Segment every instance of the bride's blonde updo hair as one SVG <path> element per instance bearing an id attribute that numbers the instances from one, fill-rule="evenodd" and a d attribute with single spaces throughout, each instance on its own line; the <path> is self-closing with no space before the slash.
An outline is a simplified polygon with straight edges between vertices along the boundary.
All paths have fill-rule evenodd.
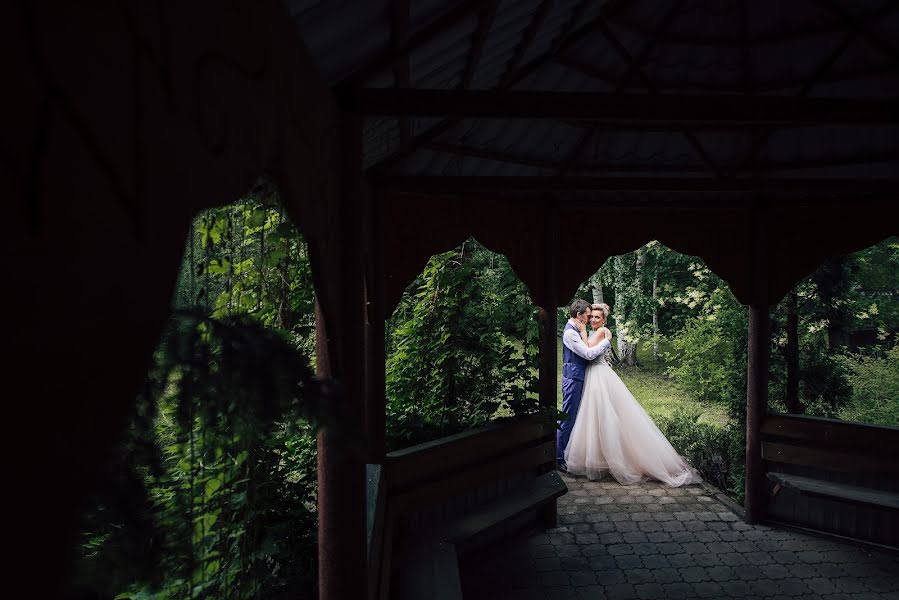
<path id="1" fill-rule="evenodd" d="M 602 303 L 595 303 L 591 305 L 591 310 L 601 310 L 604 316 L 604 319 L 607 319 L 610 313 L 610 308 L 608 304 Z"/>

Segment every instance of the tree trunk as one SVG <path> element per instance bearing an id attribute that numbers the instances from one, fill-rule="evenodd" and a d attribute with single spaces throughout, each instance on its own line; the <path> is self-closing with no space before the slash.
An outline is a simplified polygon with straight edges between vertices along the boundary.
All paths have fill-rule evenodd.
<path id="1" fill-rule="evenodd" d="M 845 310 L 840 301 L 845 297 L 849 287 L 847 261 L 846 256 L 839 256 L 827 260 L 820 266 L 813 276 L 819 292 L 819 297 L 824 309 L 824 316 L 828 323 L 828 343 L 831 351 L 848 344 L 848 320 Z"/>
<path id="2" fill-rule="evenodd" d="M 615 257 L 616 273 L 616 330 L 617 337 L 619 360 L 629 366 L 637 366 L 637 345 L 631 328 L 636 327 L 634 310 L 636 306 L 637 297 L 640 292 L 639 278 L 645 258 L 639 250 L 636 253 Z"/>
<path id="3" fill-rule="evenodd" d="M 659 360 L 659 326 L 658 322 L 659 316 L 658 291 L 658 270 L 657 267 L 654 273 L 652 293 L 653 303 L 653 317 L 652 321 L 653 329 L 653 358 L 657 363 Z"/>
<path id="4" fill-rule="evenodd" d="M 603 290 L 599 275 L 599 271 L 597 271 L 590 280 L 592 288 L 593 299 L 593 303 L 604 303 Z"/>
<path id="5" fill-rule="evenodd" d="M 797 294 L 794 288 L 787 296 L 787 335 L 786 358 L 787 373 L 786 394 L 786 403 L 788 412 L 794 414 L 800 414 L 804 412 L 799 400 L 799 356 Z"/>

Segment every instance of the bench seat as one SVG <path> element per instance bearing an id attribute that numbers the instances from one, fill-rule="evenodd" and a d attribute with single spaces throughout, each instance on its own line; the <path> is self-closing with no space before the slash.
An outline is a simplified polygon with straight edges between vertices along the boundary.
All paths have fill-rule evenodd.
<path id="1" fill-rule="evenodd" d="M 770 472 L 767 475 L 770 480 L 775 483 L 775 490 L 772 495 L 776 494 L 780 487 L 805 495 L 833 499 L 860 505 L 873 506 L 895 510 L 899 510 L 899 494 L 868 488 L 826 481 L 801 476 Z"/>

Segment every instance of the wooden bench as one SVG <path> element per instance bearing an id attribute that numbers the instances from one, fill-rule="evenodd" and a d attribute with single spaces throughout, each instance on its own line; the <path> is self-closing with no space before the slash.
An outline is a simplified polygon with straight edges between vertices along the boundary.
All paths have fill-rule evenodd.
<path id="1" fill-rule="evenodd" d="M 513 492 L 444 524 L 440 527 L 424 532 L 416 539 L 407 544 L 402 559 L 403 569 L 397 580 L 397 598 L 412 600 L 426 598 L 453 600 L 462 600 L 461 582 L 457 557 L 473 539 L 495 527 L 519 515 L 551 502 L 567 492 L 567 487 L 556 472 L 550 472 L 539 477 L 529 484 L 517 489 Z"/>
<path id="2" fill-rule="evenodd" d="M 369 549 L 372 598 L 462 598 L 457 556 L 473 547 L 493 540 L 536 519 L 545 526 L 555 526 L 555 499 L 567 492 L 567 487 L 555 471 L 555 422 L 533 418 L 505 423 L 497 423 L 388 454 L 382 469 L 370 469 L 370 540 Z"/>
<path id="3" fill-rule="evenodd" d="M 899 428 L 878 426 L 796 415 L 769 414 L 762 425 L 762 454 L 769 482 L 768 521 L 774 524 L 791 526 L 892 547 L 899 547 L 899 462 L 895 458 L 895 449 L 899 444 Z"/>

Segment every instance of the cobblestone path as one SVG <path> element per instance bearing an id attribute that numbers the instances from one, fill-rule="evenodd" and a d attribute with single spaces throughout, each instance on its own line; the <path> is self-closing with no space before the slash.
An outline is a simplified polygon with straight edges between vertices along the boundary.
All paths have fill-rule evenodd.
<path id="1" fill-rule="evenodd" d="M 545 532 L 523 534 L 464 556 L 460 565 L 466 600 L 609 599 L 772 598 L 808 599 L 899 600 L 899 556 L 800 533 L 746 524 L 703 485 L 674 489 L 655 483 L 624 487 L 614 482 L 593 482 L 563 474 L 570 491 L 558 501 L 559 527 Z"/>

